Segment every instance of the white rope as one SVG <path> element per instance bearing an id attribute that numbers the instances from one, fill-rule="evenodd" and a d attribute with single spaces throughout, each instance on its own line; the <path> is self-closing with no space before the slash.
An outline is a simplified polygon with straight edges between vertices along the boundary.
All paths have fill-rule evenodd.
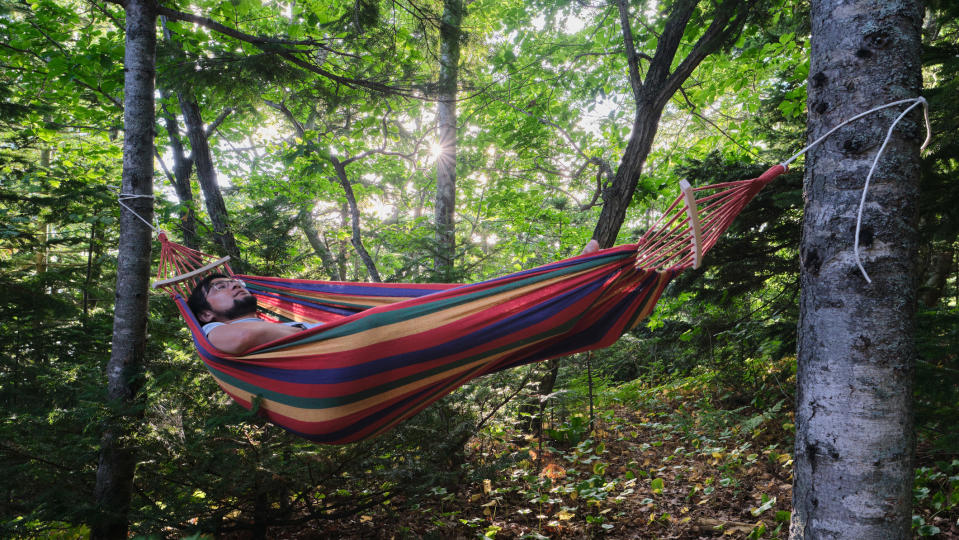
<path id="1" fill-rule="evenodd" d="M 131 194 L 119 193 L 118 198 L 118 203 L 124 208 L 148 226 L 155 233 L 159 232 L 159 225 L 156 216 L 154 216 L 156 227 L 149 222 L 130 207 L 122 201 L 143 198 L 154 199 L 154 195 L 136 194 Z M 115 186 L 108 186 L 113 189 L 119 191 L 119 188 Z"/>
<path id="2" fill-rule="evenodd" d="M 786 168 L 799 157 L 807 152 L 811 149 L 819 144 L 830 135 L 847 124 L 873 113 L 883 109 L 906 103 L 914 103 L 906 111 L 910 110 L 920 103 L 924 105 L 924 114 L 927 131 L 927 136 L 920 150 L 925 150 L 931 140 L 931 126 L 928 113 L 928 102 L 922 97 L 900 100 L 876 107 L 865 112 L 859 114 L 839 124 L 810 144 L 785 161 L 780 164 Z"/>
<path id="3" fill-rule="evenodd" d="M 865 181 L 857 215 L 854 243 L 854 253 L 857 265 L 867 282 L 871 284 L 871 280 L 862 264 L 859 251 L 859 243 L 862 217 L 866 198 L 871 178 L 897 124 L 913 109 L 921 104 L 923 108 L 927 135 L 920 149 L 921 152 L 927 147 L 931 140 L 931 124 L 929 118 L 928 103 L 924 97 L 916 97 L 897 101 L 873 108 L 868 111 L 859 114 L 843 122 L 836 126 L 781 164 L 785 168 L 797 158 L 819 144 L 830 135 L 845 125 L 882 109 L 908 103 L 912 103 L 892 123 L 887 131 L 886 136 L 874 159 Z"/>
<path id="4" fill-rule="evenodd" d="M 927 110 L 926 100 L 920 97 L 915 103 L 902 112 L 890 126 L 883 142 L 875 157 L 865 181 L 857 215 L 854 249 L 856 263 L 868 283 L 872 282 L 861 262 L 859 250 L 859 242 L 861 225 L 865 202 L 871 178 L 874 172 L 880 158 L 891 138 L 894 129 L 900 120 L 915 107 L 923 103 Z M 931 130 L 927 123 L 927 138 L 921 147 L 920 151 L 924 150 L 931 137 Z M 928 123 L 928 113 L 926 110 L 926 118 Z"/>

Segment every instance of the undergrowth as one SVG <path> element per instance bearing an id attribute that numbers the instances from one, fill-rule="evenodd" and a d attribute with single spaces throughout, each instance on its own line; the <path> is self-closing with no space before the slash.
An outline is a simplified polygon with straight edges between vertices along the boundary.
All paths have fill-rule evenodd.
<path id="1" fill-rule="evenodd" d="M 715 537 L 786 539 L 790 520 L 794 430 L 793 397 L 781 389 L 793 387 L 794 359 L 786 357 L 777 364 L 754 369 L 749 381 L 732 381 L 706 371 L 653 386 L 636 381 L 616 386 L 600 380 L 594 388 L 595 410 L 592 427 L 583 398 L 588 393 L 575 388 L 565 394 L 563 406 L 569 414 L 548 415 L 543 437 L 533 436 L 508 423 L 491 424 L 469 442 L 462 484 L 435 488 L 427 497 L 414 501 L 392 501 L 330 531 L 344 538 L 690 538 Z M 959 459 L 921 462 L 916 474 L 914 535 L 952 539 L 959 529 L 956 522 L 959 505 Z"/>

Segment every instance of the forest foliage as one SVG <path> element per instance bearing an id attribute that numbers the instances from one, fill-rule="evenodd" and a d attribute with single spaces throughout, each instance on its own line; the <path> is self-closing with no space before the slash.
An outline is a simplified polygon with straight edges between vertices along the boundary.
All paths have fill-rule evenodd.
<path id="1" fill-rule="evenodd" d="M 679 526 L 684 508 L 651 510 L 674 485 L 638 457 L 615 461 L 604 436 L 628 442 L 622 449 L 665 463 L 684 455 L 698 461 L 687 501 L 727 488 L 738 496 L 714 499 L 747 506 L 739 474 L 761 460 L 788 485 L 799 285 L 797 254 L 803 201 L 801 161 L 752 201 L 700 269 L 677 277 L 648 321 L 609 349 L 562 360 L 556 385 L 548 395 L 536 394 L 544 366 L 525 366 L 474 381 L 384 437 L 333 448 L 303 442 L 229 402 L 199 361 L 173 303 L 164 294 L 151 295 L 146 367 L 136 411 L 116 411 L 106 398 L 104 368 L 109 357 L 116 268 L 123 131 L 123 8 L 116 4 L 67 0 L 0 0 L 0 457 L 0 536 L 82 535 L 95 509 L 92 497 L 101 427 L 107 418 L 126 418 L 138 459 L 130 521 L 133 534 L 179 537 L 202 533 L 265 536 L 272 530 L 342 528 L 345 524 L 420 515 L 414 534 L 547 537 L 574 522 L 580 536 L 624 533 L 623 510 L 606 511 L 608 501 L 644 486 L 645 525 Z M 155 204 L 158 228 L 209 253 L 228 254 L 224 230 L 234 237 L 244 269 L 253 274 L 333 280 L 433 281 L 435 161 L 444 158 L 434 134 L 442 1 L 170 1 L 158 26 Z M 634 111 L 617 2 L 473 0 L 462 18 L 456 169 L 455 262 L 450 280 L 477 281 L 577 254 L 593 233 L 609 182 L 630 138 Z M 800 0 L 759 1 L 737 37 L 703 61 L 668 104 L 617 242 L 634 242 L 676 194 L 681 177 L 695 185 L 750 178 L 798 151 L 805 141 L 805 87 L 808 75 L 808 6 Z M 959 410 L 959 196 L 953 186 L 959 164 L 959 7 L 930 1 L 923 31 L 925 96 L 929 101 L 935 138 L 923 158 L 916 412 L 920 444 L 914 529 L 924 536 L 959 527 L 959 433 L 953 419 Z M 677 2 L 630 2 L 640 67 L 654 54 L 670 7 Z M 227 213 L 213 221 L 188 112 L 197 111 Z M 743 535 L 780 537 L 789 502 L 771 493 L 745 510 L 756 510 Z M 519 528 L 503 528 L 503 513 L 443 514 L 472 504 L 488 510 L 519 499 L 534 502 Z M 687 52 L 709 26 L 711 2 L 694 11 L 679 48 Z M 544 456 L 566 461 L 562 482 Z"/>

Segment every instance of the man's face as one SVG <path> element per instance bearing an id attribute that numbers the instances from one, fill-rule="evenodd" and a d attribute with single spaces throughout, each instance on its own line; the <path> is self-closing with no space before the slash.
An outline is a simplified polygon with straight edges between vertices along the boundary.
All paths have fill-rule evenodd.
<path id="1" fill-rule="evenodd" d="M 206 298 L 212 308 L 203 312 L 199 319 L 204 322 L 218 321 L 223 322 L 242 317 L 246 315 L 255 314 L 257 305 L 256 299 L 245 287 L 242 281 L 233 279 L 224 278 L 213 280 L 208 284 Z"/>

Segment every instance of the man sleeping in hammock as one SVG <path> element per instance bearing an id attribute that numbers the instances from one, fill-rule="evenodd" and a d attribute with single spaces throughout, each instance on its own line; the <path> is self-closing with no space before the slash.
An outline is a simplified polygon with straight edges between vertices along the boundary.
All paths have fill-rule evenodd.
<path id="1" fill-rule="evenodd" d="M 229 354 L 238 354 L 255 346 L 317 326 L 323 323 L 274 323 L 257 318 L 257 300 L 245 287 L 243 282 L 222 274 L 210 274 L 199 282 L 186 302 L 202 325 L 202 330 L 214 347 Z"/>
<path id="2" fill-rule="evenodd" d="M 198 283 L 186 303 L 202 325 L 202 330 L 214 347 L 228 354 L 237 354 L 259 345 L 317 326 L 323 323 L 302 323 L 298 322 L 276 323 L 262 320 L 257 317 L 257 300 L 245 287 L 243 282 L 223 274 L 210 274 Z M 584 249 L 583 254 L 593 253 L 598 250 L 598 243 L 591 239 Z"/>

